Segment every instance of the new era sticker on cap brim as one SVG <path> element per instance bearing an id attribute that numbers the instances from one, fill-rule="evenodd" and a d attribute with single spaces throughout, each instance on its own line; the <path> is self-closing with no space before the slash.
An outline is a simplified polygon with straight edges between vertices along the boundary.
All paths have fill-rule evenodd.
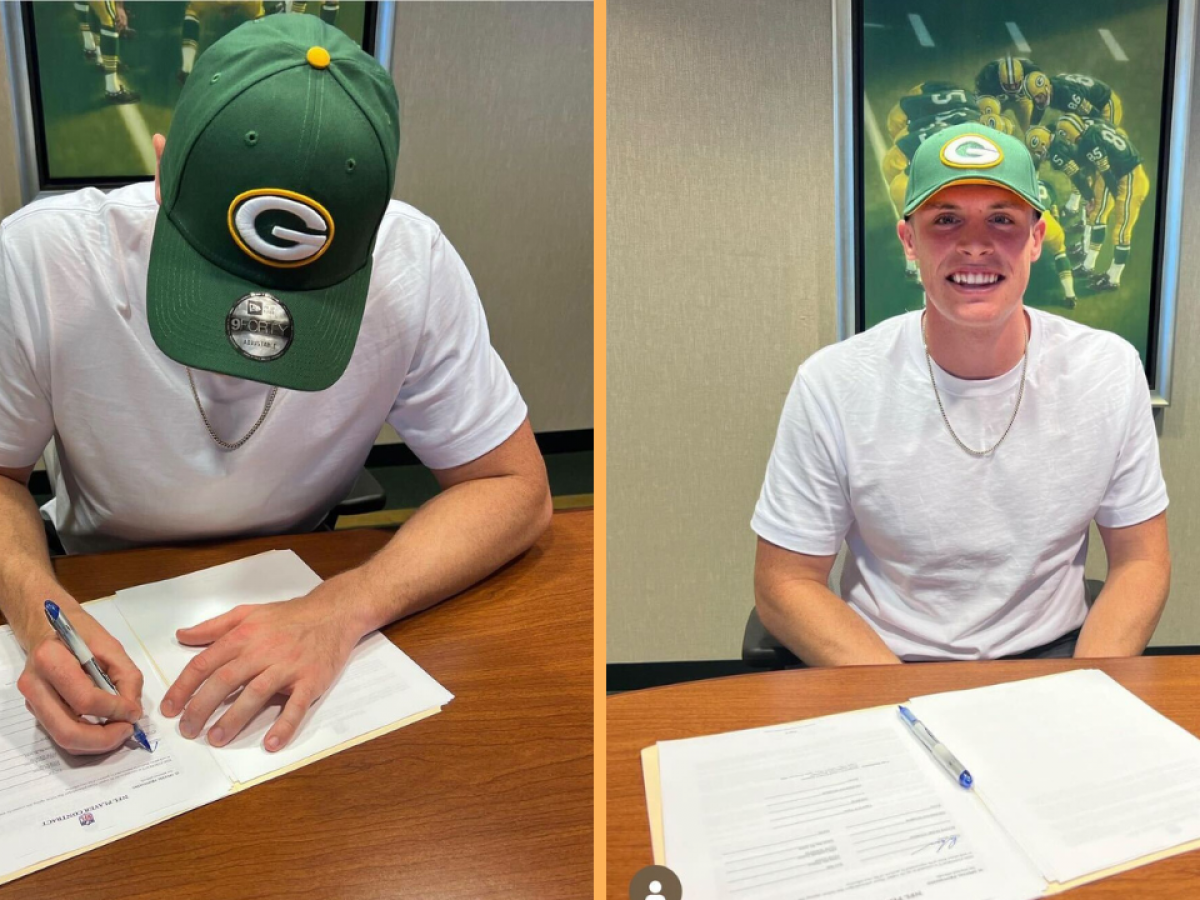
<path id="1" fill-rule="evenodd" d="M 989 138 L 976 134 L 964 134 L 951 139 L 942 146 L 940 157 L 945 165 L 956 168 L 989 168 L 1000 164 L 1004 158 L 1002 150 Z"/>

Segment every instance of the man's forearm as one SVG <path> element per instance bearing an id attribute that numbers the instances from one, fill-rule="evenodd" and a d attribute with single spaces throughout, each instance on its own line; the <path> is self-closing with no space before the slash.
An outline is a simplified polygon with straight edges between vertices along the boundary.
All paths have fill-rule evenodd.
<path id="1" fill-rule="evenodd" d="M 552 513 L 552 503 L 545 481 L 517 476 L 502 476 L 464 482 L 450 487 L 423 505 L 376 555 L 362 565 L 336 577 L 338 603 L 354 603 L 353 610 L 344 610 L 364 634 L 428 607 L 471 586 L 529 547 L 544 532 Z"/>
<path id="2" fill-rule="evenodd" d="M 899 659 L 865 620 L 852 610 L 849 605 L 826 587 L 813 581 L 794 580 L 758 591 L 757 607 L 764 627 L 809 666 L 832 666 L 900 663 Z"/>
<path id="3" fill-rule="evenodd" d="M 44 616 L 42 603 L 46 599 L 53 599 L 61 604 L 74 602 L 56 580 L 49 558 L 44 529 L 38 509 L 27 487 L 7 477 L 0 476 L 0 608 L 23 648 L 27 649 L 33 637 L 51 630 Z"/>
<path id="4" fill-rule="evenodd" d="M 1159 621 L 1169 593 L 1170 568 L 1148 560 L 1136 560 L 1117 570 L 1110 571 L 1104 587 L 1085 620 L 1074 652 L 1075 658 L 1137 656 L 1143 652 Z"/>

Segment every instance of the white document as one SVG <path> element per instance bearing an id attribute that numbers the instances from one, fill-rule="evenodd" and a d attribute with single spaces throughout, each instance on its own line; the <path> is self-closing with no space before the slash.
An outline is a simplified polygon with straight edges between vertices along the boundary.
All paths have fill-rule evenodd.
<path id="1" fill-rule="evenodd" d="M 679 876 L 688 896 L 728 900 L 871 900 L 910 896 L 928 900 L 1026 900 L 1040 896 L 1045 884 L 1032 865 L 974 798 L 939 767 L 902 723 L 895 708 L 871 710 L 777 726 L 658 744 L 666 862 Z"/>
<path id="2" fill-rule="evenodd" d="M 8 625 L 0 628 L 0 883 L 225 796 L 254 782 L 337 750 L 388 726 L 396 727 L 437 711 L 453 696 L 377 631 L 361 640 L 335 683 L 311 708 L 293 741 L 282 751 L 267 754 L 261 742 L 282 706 L 279 698 L 250 723 L 241 735 L 225 747 L 213 748 L 204 739 L 188 740 L 179 735 L 177 719 L 167 719 L 158 712 L 163 695 L 188 661 L 203 648 L 186 647 L 175 640 L 174 630 L 199 623 L 241 604 L 282 601 L 307 593 L 321 581 L 292 551 L 273 551 L 186 576 L 117 593 L 117 598 L 86 603 L 86 610 L 119 641 L 144 675 L 142 725 L 155 752 L 149 753 L 132 741 L 105 757 L 75 757 L 58 748 L 26 709 L 16 684 L 26 659 Z"/>
<path id="3" fill-rule="evenodd" d="M 343 671 L 323 696 L 313 704 L 292 741 L 283 750 L 270 754 L 262 745 L 268 730 L 282 710 L 287 698 L 277 695 L 235 739 L 221 748 L 210 748 L 230 779 L 243 784 L 404 718 L 448 703 L 453 696 L 377 631 L 360 640 Z M 240 605 L 279 602 L 306 594 L 322 581 L 292 550 L 267 552 L 177 578 L 117 592 L 115 603 L 141 640 L 169 687 L 178 677 L 188 662 L 205 648 L 179 644 L 174 631 L 211 619 Z M 231 704 L 232 699 L 218 707 L 208 722 L 213 725 Z M 178 736 L 179 715 L 168 724 Z"/>
<path id="4" fill-rule="evenodd" d="M 117 610 L 109 603 L 89 604 L 88 612 L 120 642 L 145 675 L 142 703 L 147 714 L 141 723 L 155 751 L 151 754 L 132 741 L 107 756 L 72 756 L 56 746 L 27 710 L 15 683 L 24 667 L 24 655 L 8 626 L 0 630 L 0 879 L 33 863 L 77 851 L 226 796 L 231 787 L 207 747 L 182 739 L 156 709 L 166 689 Z"/>
<path id="5" fill-rule="evenodd" d="M 913 700 L 909 708 L 954 752 L 975 778 L 977 791 L 1007 831 L 1024 845 L 1049 882 L 1063 882 L 1199 838 L 1200 834 L 1200 741 L 1098 670 L 1077 671 L 972 690 L 931 695 Z"/>

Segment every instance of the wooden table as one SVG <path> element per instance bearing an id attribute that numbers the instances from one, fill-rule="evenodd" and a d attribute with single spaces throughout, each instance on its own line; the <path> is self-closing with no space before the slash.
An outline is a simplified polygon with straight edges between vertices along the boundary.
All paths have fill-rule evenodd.
<path id="1" fill-rule="evenodd" d="M 983 686 L 1085 667 L 1100 668 L 1160 712 L 1200 737 L 1200 657 L 1161 656 L 1112 660 L 1056 660 L 949 663 L 772 672 L 670 686 L 612 696 L 607 699 L 607 896 L 612 900 L 628 900 L 628 885 L 633 874 L 653 861 L 639 751 L 659 741 L 769 725 L 903 701 L 922 694 Z M 1157 900 L 1192 900 L 1200 895 L 1200 852 L 1188 853 L 1078 888 L 1066 895 L 1079 900 L 1150 898 Z"/>
<path id="2" fill-rule="evenodd" d="M 593 514 L 587 510 L 557 513 L 549 530 L 528 553 L 475 588 L 424 613 L 385 628 L 384 633 L 456 696 L 440 714 L 4 886 L 0 900 L 135 898 L 355 898 L 574 898 L 591 895 L 593 844 Z M 361 563 L 386 542 L 392 532 L 375 529 L 256 539 L 218 545 L 133 551 L 56 560 L 60 581 L 79 601 L 112 595 L 116 589 L 179 575 L 272 548 L 291 548 L 323 578 Z"/>

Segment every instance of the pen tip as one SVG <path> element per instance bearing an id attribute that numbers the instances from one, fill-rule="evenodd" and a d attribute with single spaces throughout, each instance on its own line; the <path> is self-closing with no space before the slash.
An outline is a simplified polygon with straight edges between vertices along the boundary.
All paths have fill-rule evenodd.
<path id="1" fill-rule="evenodd" d="M 58 606 L 52 600 L 46 600 L 44 603 L 45 612 L 52 620 L 56 620 L 58 618 L 60 611 Z"/>

